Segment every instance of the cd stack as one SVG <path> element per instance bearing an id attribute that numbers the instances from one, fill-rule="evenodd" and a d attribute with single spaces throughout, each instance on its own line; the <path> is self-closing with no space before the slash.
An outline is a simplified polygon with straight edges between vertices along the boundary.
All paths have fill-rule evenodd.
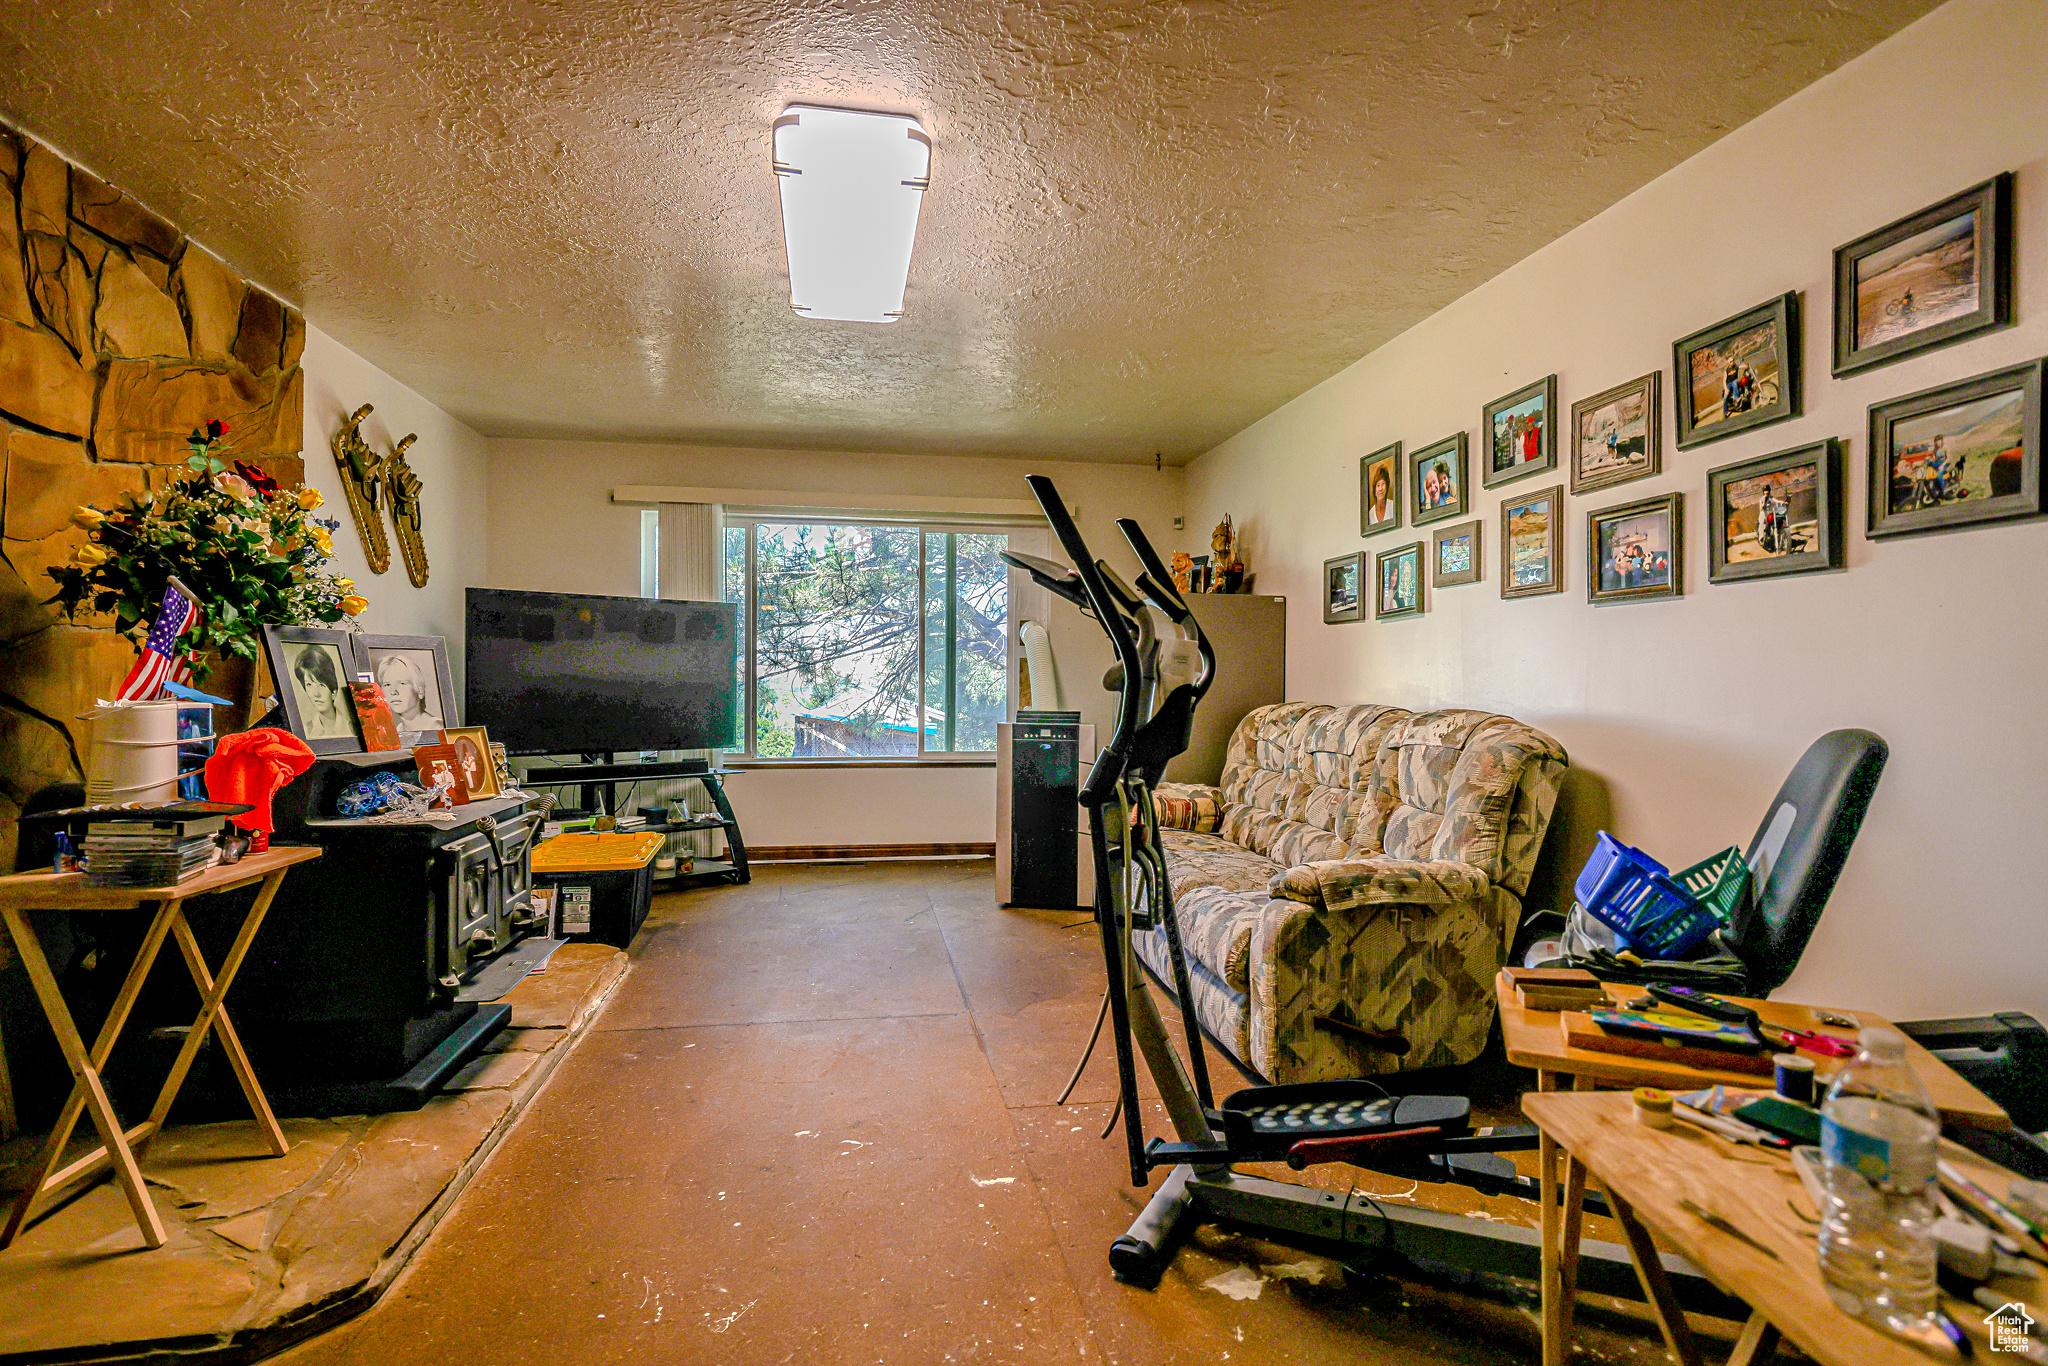
<path id="1" fill-rule="evenodd" d="M 153 887 L 174 885 L 210 866 L 219 856 L 214 837 L 225 822 L 218 815 L 191 820 L 176 819 L 97 821 L 88 824 L 84 846 L 87 885 L 109 887 Z"/>

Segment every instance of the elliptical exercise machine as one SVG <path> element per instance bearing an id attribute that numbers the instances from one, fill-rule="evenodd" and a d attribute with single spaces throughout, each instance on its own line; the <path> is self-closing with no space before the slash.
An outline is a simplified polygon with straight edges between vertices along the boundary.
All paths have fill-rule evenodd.
<path id="1" fill-rule="evenodd" d="M 1141 528 L 1129 518 L 1115 523 L 1142 567 L 1135 589 L 1092 555 L 1049 477 L 1026 479 L 1073 567 L 1009 551 L 1004 557 L 1042 586 L 1097 620 L 1117 656 L 1104 685 L 1120 695 L 1116 721 L 1078 796 L 1088 815 L 1099 928 L 1131 1181 L 1142 1188 L 1158 1166 L 1174 1169 L 1108 1256 L 1117 1280 L 1142 1287 L 1156 1286 L 1185 1232 L 1201 1221 L 1222 1222 L 1353 1261 L 1392 1257 L 1421 1266 L 1532 1279 L 1540 1274 L 1537 1230 L 1243 1175 L 1231 1169 L 1238 1162 L 1284 1162 L 1294 1169 L 1339 1161 L 1422 1182 L 1458 1182 L 1491 1193 L 1534 1197 L 1538 1186 L 1498 1154 L 1536 1146 L 1536 1131 L 1527 1125 L 1473 1130 L 1465 1097 L 1392 1094 L 1376 1082 L 1360 1079 L 1247 1087 L 1214 1104 L 1152 796 L 1168 762 L 1188 747 L 1196 707 L 1215 677 L 1215 653 Z M 1149 929 L 1162 934 L 1189 1049 L 1185 1065 L 1159 1014 L 1134 948 L 1133 935 Z M 1643 1294 L 1624 1247 L 1589 1240 L 1582 1244 L 1578 1288 L 1632 1300 Z M 1680 1259 L 1666 1254 L 1666 1268 L 1683 1306 L 1729 1316 L 1741 1308 Z M 1176 1138 L 1147 1141 L 1137 1085 L 1139 1055 L 1153 1078 Z M 1154 611 L 1172 628 L 1163 639 L 1152 623 Z"/>

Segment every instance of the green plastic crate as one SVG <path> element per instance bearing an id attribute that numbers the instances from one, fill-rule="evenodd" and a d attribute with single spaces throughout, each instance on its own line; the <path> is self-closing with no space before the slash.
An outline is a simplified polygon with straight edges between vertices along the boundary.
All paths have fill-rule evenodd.
<path id="1" fill-rule="evenodd" d="M 1731 847 L 1671 876 L 1691 896 L 1713 914 L 1722 927 L 1727 927 L 1745 898 L 1749 886 L 1750 872 L 1739 847 Z"/>

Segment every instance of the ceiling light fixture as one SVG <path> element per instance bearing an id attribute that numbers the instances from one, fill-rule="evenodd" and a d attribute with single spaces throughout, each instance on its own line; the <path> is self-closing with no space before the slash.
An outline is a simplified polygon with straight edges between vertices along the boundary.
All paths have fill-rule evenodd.
<path id="1" fill-rule="evenodd" d="M 914 117 L 792 104 L 775 122 L 773 130 L 774 171 L 779 180 L 793 311 L 811 319 L 888 322 L 900 317 L 923 192 L 929 187 L 931 141 Z"/>

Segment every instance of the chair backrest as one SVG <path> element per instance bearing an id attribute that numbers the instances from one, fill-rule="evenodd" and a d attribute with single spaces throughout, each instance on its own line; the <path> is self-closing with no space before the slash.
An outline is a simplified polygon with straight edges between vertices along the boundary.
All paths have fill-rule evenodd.
<path id="1" fill-rule="evenodd" d="M 1750 903 L 1738 911 L 1726 940 L 1746 969 L 1751 994 L 1765 998 L 1792 975 L 1834 888 L 1867 811 L 1888 756 L 1888 746 L 1881 737 L 1860 728 L 1829 731 L 1811 745 L 1780 788 L 1745 855 L 1752 874 Z"/>

